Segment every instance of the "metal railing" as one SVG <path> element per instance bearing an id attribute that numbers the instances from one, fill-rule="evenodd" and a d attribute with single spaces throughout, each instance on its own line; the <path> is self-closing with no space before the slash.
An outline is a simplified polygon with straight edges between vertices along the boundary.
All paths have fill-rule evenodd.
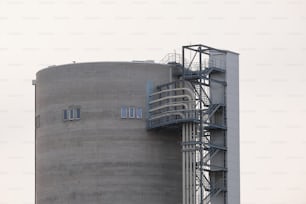
<path id="1" fill-rule="evenodd" d="M 165 55 L 160 61 L 161 64 L 167 64 L 176 63 L 180 64 L 182 63 L 181 56 L 180 54 L 174 53 L 169 53 Z"/>

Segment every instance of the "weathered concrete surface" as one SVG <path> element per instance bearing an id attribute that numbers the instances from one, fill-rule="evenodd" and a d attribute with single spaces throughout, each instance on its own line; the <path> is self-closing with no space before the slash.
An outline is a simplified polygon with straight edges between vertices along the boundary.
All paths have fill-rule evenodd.
<path id="1" fill-rule="evenodd" d="M 181 157 L 180 144 L 181 138 L 179 132 L 147 132 L 145 128 L 146 83 L 150 80 L 156 85 L 169 82 L 170 68 L 165 65 L 141 63 L 113 62 L 100 62 L 98 63 L 85 63 L 65 65 L 44 69 L 37 73 L 36 92 L 36 115 L 40 115 L 40 127 L 36 129 L 36 188 L 37 204 L 67 204 L 71 203 L 76 204 L 174 204 L 181 203 Z M 142 107 L 144 111 L 143 120 L 119 118 L 121 105 Z M 81 120 L 64 122 L 62 118 L 62 110 L 71 105 L 77 105 L 81 107 Z"/>

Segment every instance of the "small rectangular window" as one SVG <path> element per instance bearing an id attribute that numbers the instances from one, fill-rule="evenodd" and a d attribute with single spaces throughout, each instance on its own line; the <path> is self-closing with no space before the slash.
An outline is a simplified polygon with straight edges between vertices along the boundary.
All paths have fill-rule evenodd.
<path id="1" fill-rule="evenodd" d="M 69 112 L 69 120 L 73 120 L 74 118 L 74 113 L 73 109 L 70 109 Z"/>
<path id="2" fill-rule="evenodd" d="M 136 111 L 136 117 L 137 119 L 141 119 L 142 117 L 142 108 L 137 108 Z"/>
<path id="3" fill-rule="evenodd" d="M 135 118 L 135 107 L 129 107 L 129 118 Z"/>
<path id="4" fill-rule="evenodd" d="M 80 108 L 76 108 L 76 119 L 80 119 Z"/>
<path id="5" fill-rule="evenodd" d="M 63 110 L 63 117 L 64 121 L 67 120 L 68 120 L 68 112 L 65 108 L 65 110 Z"/>
<path id="6" fill-rule="evenodd" d="M 63 110 L 63 120 L 65 121 L 70 120 L 68 121 L 79 120 L 81 115 L 81 111 L 79 106 L 69 106 L 68 108 Z"/>
<path id="7" fill-rule="evenodd" d="M 122 106 L 121 109 L 121 118 L 127 118 L 127 113 L 128 115 L 127 111 L 128 113 L 127 108 L 128 107 Z"/>

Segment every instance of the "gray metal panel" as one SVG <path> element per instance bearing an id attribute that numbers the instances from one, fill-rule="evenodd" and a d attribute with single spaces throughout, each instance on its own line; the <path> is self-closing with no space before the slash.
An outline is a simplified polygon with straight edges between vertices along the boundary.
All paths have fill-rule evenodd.
<path id="1" fill-rule="evenodd" d="M 100 63 L 87 63 L 58 66 L 42 70 L 37 73 L 36 94 L 36 114 L 40 116 L 40 126 L 36 131 L 36 192 L 38 204 L 68 203 L 79 204 L 89 203 L 118 204 L 157 204 L 182 203 L 181 191 L 182 182 L 180 137 L 178 132 L 168 131 L 146 131 L 145 114 L 142 120 L 120 118 L 120 109 L 122 105 L 140 107 L 145 111 L 146 103 L 146 85 L 148 81 L 153 81 L 155 85 L 169 82 L 169 66 L 149 63 L 124 63 L 102 62 Z M 62 110 L 71 105 L 77 105 L 81 107 L 81 121 L 62 122 Z"/>
<path id="2" fill-rule="evenodd" d="M 226 94 L 227 123 L 227 154 L 228 174 L 227 178 L 228 190 L 228 204 L 240 204 L 240 172 L 239 134 L 239 55 L 235 53 L 229 52 L 226 55 L 226 79 L 227 83 Z"/>

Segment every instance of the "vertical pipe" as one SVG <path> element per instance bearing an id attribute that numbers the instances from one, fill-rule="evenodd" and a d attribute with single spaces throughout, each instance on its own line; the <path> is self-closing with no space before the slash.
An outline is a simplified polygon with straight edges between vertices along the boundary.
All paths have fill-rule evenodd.
<path id="1" fill-rule="evenodd" d="M 192 172 L 193 174 L 192 167 L 192 161 L 193 163 L 192 156 L 192 150 L 193 146 L 191 143 L 190 146 L 191 151 L 189 153 L 189 187 L 190 203 L 192 203 L 192 191 L 193 187 L 192 184 L 193 186 L 192 179 Z M 192 128 L 191 124 L 193 123 L 188 123 L 189 129 L 188 135 L 189 139 L 189 142 L 192 142 L 192 138 L 191 140 L 192 135 L 192 131 L 191 126 Z"/>
<path id="2" fill-rule="evenodd" d="M 187 204 L 190 204 L 189 199 L 190 199 L 189 188 L 190 183 L 189 182 L 189 173 L 190 175 L 189 169 L 189 165 L 190 159 L 189 161 L 189 156 L 190 150 L 189 152 L 189 145 L 186 145 L 188 148 L 187 147 L 188 151 L 185 153 L 187 154 L 186 157 L 186 186 L 187 194 L 186 192 L 187 197 L 186 195 Z M 190 142 L 189 141 L 188 135 L 189 127 L 187 122 L 185 131 L 186 135 L 186 142 Z"/>
<path id="3" fill-rule="evenodd" d="M 193 179 L 192 177 L 193 187 L 192 191 L 193 193 L 193 204 L 195 204 L 196 203 L 195 198 L 196 195 L 195 194 L 196 187 L 195 186 L 196 183 L 195 182 L 196 176 L 195 175 L 196 171 L 195 173 L 196 158 L 195 157 L 196 153 L 195 150 L 196 152 L 195 148 L 196 146 L 194 143 L 193 147 L 194 149 L 192 157 L 193 164 L 192 168 L 193 167 L 192 171 L 193 173 Z M 196 124 L 192 123 L 192 134 L 193 138 L 192 136 L 193 139 L 192 139 L 195 143 L 196 141 L 195 136 L 196 134 L 195 125 Z"/>
<path id="4" fill-rule="evenodd" d="M 152 113 L 149 112 L 150 106 L 149 104 L 150 100 L 150 96 L 153 91 L 153 81 L 147 81 L 146 84 L 146 112 L 147 118 L 150 118 L 150 114 Z M 148 119 L 147 121 L 147 127 L 150 127 L 151 125 L 151 123 Z"/>
<path id="5" fill-rule="evenodd" d="M 169 82 L 172 82 L 173 78 L 172 80 L 172 68 L 174 67 L 170 66 L 169 73 Z"/>
<path id="6" fill-rule="evenodd" d="M 194 165 L 195 167 L 194 160 L 194 156 L 195 146 L 194 141 L 195 143 L 194 137 L 194 133 L 193 129 L 194 125 L 195 124 L 191 123 L 191 138 L 193 142 L 193 150 L 191 155 L 192 163 L 191 168 L 192 166 L 191 172 L 192 170 L 192 203 L 195 204 L 194 201 L 194 191 L 195 187 L 194 182 L 195 175 L 194 174 Z"/>
<path id="7" fill-rule="evenodd" d="M 190 173 L 189 166 L 190 160 L 189 156 L 190 152 L 190 145 L 188 144 L 187 160 L 186 165 L 187 163 L 187 176 L 186 174 L 187 181 L 187 204 L 190 204 L 190 181 L 189 177 Z M 189 141 L 189 125 L 187 122 L 186 127 L 186 139 L 188 143 Z"/>
<path id="8" fill-rule="evenodd" d="M 186 197 L 185 193 L 186 189 L 185 184 L 186 186 L 185 181 L 185 148 L 186 150 L 185 145 L 185 124 L 183 124 L 182 127 L 182 184 L 183 200 L 183 204 L 186 204 Z"/>
<path id="9" fill-rule="evenodd" d="M 200 204 L 203 204 L 203 193 L 204 195 L 203 188 L 203 169 L 202 171 L 203 165 L 203 143 L 202 139 L 203 135 L 203 125 L 202 104 L 202 90 L 200 89 L 200 108 L 199 106 L 200 110 Z M 201 46 L 199 46 L 199 70 L 201 74 L 202 72 L 202 59 Z M 200 77 L 200 85 L 199 85 L 200 87 L 202 83 L 202 79 Z"/>
<path id="10" fill-rule="evenodd" d="M 183 71 L 182 69 L 183 74 L 183 78 L 184 78 L 185 70 L 185 61 L 184 54 L 185 56 L 184 51 L 184 46 L 182 46 L 182 63 Z"/>

